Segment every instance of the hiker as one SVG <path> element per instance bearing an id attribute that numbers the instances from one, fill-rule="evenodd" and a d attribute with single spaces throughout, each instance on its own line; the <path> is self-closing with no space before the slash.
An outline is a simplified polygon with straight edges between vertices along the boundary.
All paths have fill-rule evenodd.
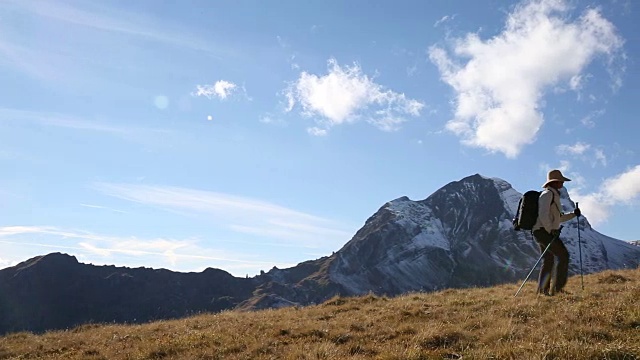
<path id="1" fill-rule="evenodd" d="M 572 181 L 563 176 L 560 170 L 550 170 L 547 176 L 547 180 L 542 186 L 545 190 L 541 192 L 538 202 L 538 217 L 533 229 L 533 235 L 540 248 L 541 253 L 552 242 L 548 251 L 544 254 L 543 263 L 539 273 L 538 288 L 537 293 L 549 296 L 563 291 L 564 286 L 566 285 L 568 276 L 569 256 L 567 249 L 559 237 L 560 233 L 560 223 L 570 220 L 577 216 L 580 216 L 580 211 L 577 207 L 573 213 L 563 214 L 561 204 L 559 191 L 563 186 L 565 181 Z M 556 263 L 553 290 L 550 291 L 551 280 L 554 269 L 554 259 Z"/>

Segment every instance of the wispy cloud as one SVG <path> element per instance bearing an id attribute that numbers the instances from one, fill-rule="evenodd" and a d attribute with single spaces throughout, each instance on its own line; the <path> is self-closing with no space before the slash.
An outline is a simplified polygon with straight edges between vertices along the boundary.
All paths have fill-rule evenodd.
<path id="1" fill-rule="evenodd" d="M 640 196 L 640 164 L 620 174 L 604 180 L 599 187 L 600 191 L 587 194 L 577 193 L 571 196 L 579 201 L 585 215 L 593 225 L 597 225 L 606 221 L 609 217 L 613 207 L 625 204 L 631 204 L 637 201 Z"/>
<path id="2" fill-rule="evenodd" d="M 108 195 L 130 201 L 156 206 L 165 209 L 193 213 L 199 213 L 209 217 L 212 222 L 231 230 L 243 233 L 260 234 L 265 237 L 270 237 L 287 243 L 293 242 L 300 246 L 316 247 L 320 244 L 334 243 L 339 244 L 346 242 L 352 234 L 351 230 L 330 220 L 294 210 L 271 203 L 253 199 L 220 193 L 177 187 L 130 184 L 97 183 L 93 186 L 98 190 Z M 261 229 L 265 231 L 260 233 L 257 229 Z"/>
<path id="3" fill-rule="evenodd" d="M 581 142 L 577 142 L 573 145 L 561 144 L 556 147 L 556 153 L 560 155 L 569 155 L 580 159 L 585 162 L 590 163 L 592 167 L 594 167 L 599 164 L 603 166 L 607 166 L 607 157 L 604 152 L 604 150 L 600 148 L 593 147 L 589 144 Z"/>
<path id="4" fill-rule="evenodd" d="M 7 40 L 0 33 L 0 64 L 9 64 L 18 70 L 34 77 L 49 80 L 60 78 L 60 70 L 61 56 L 58 54 L 48 54 L 46 61 L 43 59 L 42 52 L 24 45 L 17 44 Z"/>
<path id="5" fill-rule="evenodd" d="M 447 22 L 454 20 L 457 15 L 458 14 L 453 14 L 455 15 L 446 15 L 441 18 L 435 22 L 433 26 L 436 27 L 438 27 L 444 23 Z"/>
<path id="6" fill-rule="evenodd" d="M 10 160 L 17 159 L 21 157 L 21 154 L 18 153 L 14 151 L 6 150 L 0 150 L 0 160 Z M 3 192 L 0 188 L 0 194 L 4 193 Z"/>
<path id="7" fill-rule="evenodd" d="M 87 130 L 111 133 L 118 135 L 125 135 L 132 133 L 132 128 L 121 126 L 116 126 L 89 120 L 74 116 L 63 114 L 32 111 L 7 108 L 0 108 L 0 121 L 25 121 L 38 123 L 44 125 L 68 128 L 82 130 Z"/>
<path id="8" fill-rule="evenodd" d="M 149 16 L 143 16 L 139 14 L 122 11 L 107 7 L 99 3 L 84 3 L 82 7 L 63 2 L 39 1 L 20 1 L 8 0 L 3 2 L 2 6 L 16 12 L 28 13 L 39 17 L 51 19 L 87 28 L 126 35 L 163 43 L 178 47 L 204 51 L 214 54 L 221 54 L 220 49 L 213 46 L 196 35 L 172 28 L 170 24 L 156 20 Z"/>
<path id="9" fill-rule="evenodd" d="M 581 119 L 580 121 L 582 125 L 588 128 L 593 128 L 595 125 L 595 119 L 604 115 L 605 111 L 604 109 L 599 109 L 601 110 L 594 111 L 590 113 Z"/>
<path id="10" fill-rule="evenodd" d="M 563 144 L 556 147 L 556 149 L 557 153 L 562 154 L 567 154 L 580 155 L 590 148 L 590 145 L 585 143 L 579 142 L 577 142 L 577 143 L 573 145 L 569 145 Z"/>
<path id="11" fill-rule="evenodd" d="M 595 164 L 599 163 L 603 166 L 607 166 L 607 157 L 602 149 L 595 149 L 594 153 L 594 157 L 591 165 L 595 166 Z"/>
<path id="12" fill-rule="evenodd" d="M 287 112 L 292 111 L 296 104 L 300 104 L 303 115 L 317 118 L 317 127 L 311 128 L 310 133 L 316 135 L 325 135 L 331 127 L 363 119 L 384 131 L 390 131 L 398 129 L 403 122 L 407 121 L 409 117 L 417 117 L 425 105 L 421 102 L 407 97 L 403 94 L 388 90 L 363 73 L 359 65 L 355 63 L 351 66 L 341 67 L 335 59 L 329 59 L 328 64 L 328 74 L 320 76 L 304 72 L 283 92 L 288 101 Z"/>
<path id="13" fill-rule="evenodd" d="M 328 135 L 328 133 L 327 129 L 323 129 L 318 127 L 313 126 L 315 127 L 311 127 L 307 128 L 307 132 L 312 135 L 315 136 L 324 136 Z"/>
<path id="14" fill-rule="evenodd" d="M 115 209 L 103 206 L 98 205 L 86 204 L 80 204 L 80 206 L 88 208 L 104 210 L 107 210 L 112 212 L 121 213 L 123 214 L 127 212 L 124 211 Z"/>
<path id="15" fill-rule="evenodd" d="M 281 126 L 286 126 L 287 124 L 283 119 L 270 113 L 265 113 L 260 117 L 258 121 L 264 124 L 276 125 Z"/>
<path id="16" fill-rule="evenodd" d="M 176 131 L 159 128 L 146 128 L 120 124 L 113 121 L 100 121 L 75 115 L 64 114 L 52 112 L 46 112 L 23 110 L 7 108 L 0 108 L 0 122 L 6 122 L 27 123 L 85 131 L 89 131 L 107 134 L 113 136 L 126 140 L 147 145 L 166 144 L 168 135 L 177 135 Z M 158 134 L 163 134 L 163 141 L 158 141 Z"/>
<path id="17" fill-rule="evenodd" d="M 517 6 L 508 17 L 505 29 L 502 33 L 486 41 L 481 39 L 478 34 L 472 33 L 463 38 L 455 39 L 453 45 L 454 59 L 440 46 L 432 46 L 429 50 L 430 59 L 438 67 L 443 81 L 451 86 L 456 92 L 454 118 L 448 122 L 446 128 L 460 137 L 465 145 L 487 149 L 492 152 L 500 152 L 511 158 L 516 157 L 524 146 L 535 141 L 538 132 L 543 123 L 543 116 L 540 110 L 542 97 L 546 89 L 560 82 L 569 82 L 574 78 L 574 85 L 579 86 L 577 81 L 587 65 L 600 55 L 613 59 L 622 47 L 623 43 L 613 24 L 603 17 L 597 8 L 588 8 L 576 19 L 567 16 L 571 7 L 563 0 L 527 0 Z"/>
<path id="18" fill-rule="evenodd" d="M 148 239 L 131 236 L 113 236 L 47 226 L 7 226 L 0 228 L 0 243 L 19 246 L 68 250 L 81 253 L 85 257 L 93 262 L 107 264 L 117 262 L 123 262 L 121 256 L 135 258 L 134 264 L 138 266 L 145 264 L 165 267 L 169 265 L 174 268 L 215 267 L 226 269 L 231 267 L 254 273 L 263 268 L 277 265 L 273 262 L 258 260 L 248 252 L 240 254 L 218 249 L 206 248 L 199 245 L 196 239 L 153 238 Z M 34 238 L 38 238 L 37 242 L 26 240 Z M 293 265 L 279 263 L 278 266 L 286 266 Z"/>
<path id="19" fill-rule="evenodd" d="M 178 240 L 166 239 L 162 238 L 156 239 L 140 239 L 133 236 L 129 237 L 107 236 L 84 231 L 61 229 L 57 227 L 45 226 L 8 226 L 4 227 L 0 227 L 0 238 L 26 234 L 37 235 L 52 235 L 60 238 L 71 239 L 79 239 L 84 241 L 78 243 L 78 247 L 70 247 L 74 249 L 86 249 L 84 250 L 99 249 L 99 255 L 109 255 L 113 252 L 125 253 L 133 255 L 146 253 L 159 255 L 169 253 L 177 249 L 191 245 L 193 241 Z M 108 244 L 110 246 L 100 247 L 94 245 L 96 243 Z"/>
<path id="20" fill-rule="evenodd" d="M 57 86 L 71 86 L 87 89 L 99 83 L 102 89 L 106 86 L 118 86 L 127 91 L 138 91 L 140 83 L 128 83 L 127 77 L 118 76 L 127 71 L 135 75 L 150 72 L 158 66 L 166 67 L 175 65 L 164 62 L 165 55 L 158 55 L 164 51 L 189 51 L 212 58 L 238 57 L 237 47 L 223 38 L 213 39 L 200 37 L 198 32 L 160 18 L 155 18 L 150 11 L 143 14 L 120 9 L 110 2 L 31 1 L 5 0 L 0 2 L 0 13 L 5 15 L 0 23 L 0 64 L 38 80 L 52 82 Z M 39 24 L 28 31 L 24 31 L 24 24 Z M 131 60 L 145 56 L 144 66 L 138 61 Z M 119 48 L 113 52 L 114 43 Z"/>

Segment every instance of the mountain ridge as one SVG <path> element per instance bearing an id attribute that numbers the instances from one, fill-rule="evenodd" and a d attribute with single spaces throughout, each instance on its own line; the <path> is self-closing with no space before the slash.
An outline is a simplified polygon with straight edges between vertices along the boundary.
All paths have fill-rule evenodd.
<path id="1" fill-rule="evenodd" d="M 79 264 L 75 257 L 60 254 L 37 257 L 0 271 L 0 332 L 23 330 L 39 331 L 54 328 L 62 328 L 90 321 L 143 322 L 155 319 L 180 317 L 199 312 L 214 312 L 227 309 L 245 310 L 316 304 L 335 296 L 351 296 L 369 293 L 391 296 L 412 292 L 427 292 L 448 288 L 462 288 L 493 285 L 522 280 L 539 257 L 539 249 L 528 232 L 515 232 L 511 222 L 521 195 L 505 180 L 475 174 L 447 184 L 423 200 L 414 201 L 405 196 L 386 202 L 375 212 L 343 247 L 329 256 L 303 262 L 291 268 L 282 269 L 274 268 L 253 278 L 236 278 L 223 270 L 209 268 L 200 273 L 177 273 L 165 269 L 133 268 Z M 580 226 L 573 220 L 566 223 L 562 237 L 571 255 L 570 274 L 579 273 L 577 232 L 580 228 L 584 273 L 590 273 L 610 269 L 637 268 L 640 262 L 640 247 L 603 235 L 592 229 L 586 217 L 582 216 Z M 574 204 L 566 190 L 561 189 L 561 204 L 565 212 L 573 211 Z M 55 316 L 46 316 L 51 311 Z"/>

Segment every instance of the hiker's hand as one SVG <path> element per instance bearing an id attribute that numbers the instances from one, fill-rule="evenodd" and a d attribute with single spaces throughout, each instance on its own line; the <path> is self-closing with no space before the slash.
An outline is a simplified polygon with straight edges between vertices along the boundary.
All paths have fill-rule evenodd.
<path id="1" fill-rule="evenodd" d="M 581 212 L 579 208 L 576 208 L 573 213 L 577 216 L 576 217 L 580 216 L 581 214 Z"/>
<path id="2" fill-rule="evenodd" d="M 550 235 L 555 238 L 560 236 L 560 230 L 554 229 L 556 230 L 551 230 Z"/>

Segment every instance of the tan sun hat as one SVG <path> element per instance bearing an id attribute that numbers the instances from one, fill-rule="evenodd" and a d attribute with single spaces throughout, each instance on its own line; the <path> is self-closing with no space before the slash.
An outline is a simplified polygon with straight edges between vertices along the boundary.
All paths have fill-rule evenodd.
<path id="1" fill-rule="evenodd" d="M 557 170 L 552 170 L 548 172 L 547 181 L 543 184 L 542 188 L 546 187 L 549 183 L 556 181 L 571 181 L 571 179 L 564 177 L 560 170 L 555 169 Z"/>

